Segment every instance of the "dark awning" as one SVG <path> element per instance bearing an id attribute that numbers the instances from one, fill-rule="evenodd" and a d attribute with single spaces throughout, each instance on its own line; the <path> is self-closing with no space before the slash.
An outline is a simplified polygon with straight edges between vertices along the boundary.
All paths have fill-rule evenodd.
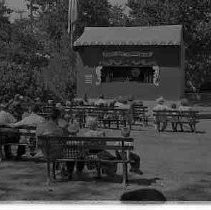
<path id="1" fill-rule="evenodd" d="M 163 25 L 165 26 L 160 26 L 138 27 L 86 27 L 83 34 L 79 39 L 74 42 L 75 47 L 85 46 L 89 46 L 112 45 L 180 45 L 182 40 L 182 25 Z"/>

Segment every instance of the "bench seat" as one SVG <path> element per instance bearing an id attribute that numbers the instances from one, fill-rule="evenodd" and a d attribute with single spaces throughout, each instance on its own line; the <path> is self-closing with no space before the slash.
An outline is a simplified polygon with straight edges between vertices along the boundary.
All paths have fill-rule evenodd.
<path id="1" fill-rule="evenodd" d="M 123 172 L 122 170 L 123 178 L 123 184 L 126 184 L 128 180 L 127 169 L 127 165 L 131 162 L 129 158 L 129 151 L 132 151 L 134 148 L 134 138 L 114 137 L 78 137 L 44 136 L 38 136 L 38 143 L 41 148 L 44 152 L 47 163 L 47 180 L 50 180 L 50 163 L 63 162 L 96 162 L 99 166 L 101 162 L 102 163 L 107 162 L 114 163 L 118 163 L 122 164 Z M 118 151 L 124 154 L 121 159 L 113 159 L 111 160 L 101 159 L 96 156 L 96 158 L 81 158 L 81 155 L 85 155 L 84 157 L 91 155 L 86 153 L 92 150 L 111 151 Z M 72 156 L 72 149 L 74 152 L 74 148 L 77 152 L 75 157 Z M 97 168 L 98 176 L 100 176 L 100 168 Z M 55 172 L 53 166 L 53 175 Z M 54 152 L 54 154 L 51 153 Z"/>

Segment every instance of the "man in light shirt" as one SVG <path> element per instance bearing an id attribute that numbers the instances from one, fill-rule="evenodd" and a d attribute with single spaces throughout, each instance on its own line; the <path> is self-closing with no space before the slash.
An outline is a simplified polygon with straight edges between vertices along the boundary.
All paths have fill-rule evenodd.
<path id="1" fill-rule="evenodd" d="M 17 127 L 25 125 L 32 126 L 36 126 L 44 122 L 45 120 L 45 118 L 41 117 L 43 116 L 38 115 L 38 113 L 40 109 L 37 105 L 33 105 L 31 108 L 31 114 L 28 116 L 22 119 L 22 120 L 11 125 L 13 127 Z"/>
<path id="2" fill-rule="evenodd" d="M 42 118 L 44 117 L 38 115 L 38 114 L 40 110 L 41 109 L 37 106 L 39 105 L 33 105 L 28 108 L 31 109 L 31 113 L 29 115 L 18 122 L 11 124 L 10 126 L 14 128 L 22 126 L 33 126 L 37 127 L 38 125 L 43 123 L 44 121 L 45 123 L 45 118 Z M 18 158 L 20 158 L 25 152 L 25 146 L 19 146 L 21 151 L 17 157 Z M 22 141 L 22 143 L 26 140 L 23 136 L 20 141 Z M 34 140 L 33 138 L 32 141 Z M 30 142 L 30 139 L 29 140 Z"/>

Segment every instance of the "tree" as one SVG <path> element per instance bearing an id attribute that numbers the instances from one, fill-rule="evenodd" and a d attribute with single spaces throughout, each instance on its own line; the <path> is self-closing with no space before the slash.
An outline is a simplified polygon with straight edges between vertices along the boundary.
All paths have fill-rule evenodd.
<path id="1" fill-rule="evenodd" d="M 32 9 L 35 18 L 33 18 L 33 33 L 38 35 L 40 41 L 44 47 L 44 51 L 50 56 L 49 65 L 42 69 L 42 74 L 45 79 L 46 86 L 53 90 L 56 95 L 61 97 L 61 99 L 66 99 L 73 95 L 76 84 L 76 74 L 74 66 L 75 66 L 77 56 L 75 52 L 71 48 L 70 41 L 70 37 L 67 33 L 68 5 L 69 1 L 65 0 L 34 0 L 32 6 L 30 0 L 28 0 L 28 4 L 30 9 Z M 74 34 L 74 39 L 81 35 L 85 26 L 108 26 L 109 24 L 110 5 L 107 0 L 79 0 L 79 16 Z"/>
<path id="2" fill-rule="evenodd" d="M 129 25 L 130 20 L 127 14 L 124 13 L 124 9 L 125 9 L 124 7 L 117 5 L 115 5 L 110 8 L 109 23 L 110 26 L 125 26 Z"/>
<path id="3" fill-rule="evenodd" d="M 105 26 L 109 26 L 109 18 L 111 5 L 109 4 L 108 0 L 88 0 L 90 1 L 83 0 L 79 0 L 79 16 L 78 25 L 80 29 L 80 30 L 78 31 L 83 30 L 84 27 Z"/>
<path id="4" fill-rule="evenodd" d="M 211 42 L 210 38 L 211 32 L 210 22 L 211 12 L 211 2 L 204 0 L 196 0 L 192 1 L 188 0 L 146 0 L 142 1 L 134 0 L 129 0 L 128 5 L 131 9 L 130 16 L 132 20 L 130 25 L 136 25 L 147 26 L 151 25 L 182 24 L 184 31 L 184 39 L 186 47 L 186 77 L 187 85 L 194 90 L 199 90 L 201 85 L 204 81 L 209 70 L 211 66 L 210 59 L 209 60 L 211 46 Z"/>
<path id="5" fill-rule="evenodd" d="M 5 2 L 6 1 L 0 1 L 0 42 L 8 42 L 10 38 L 11 33 L 11 29 L 9 20 L 8 15 L 13 11 L 11 10 L 10 9 L 6 7 Z"/>

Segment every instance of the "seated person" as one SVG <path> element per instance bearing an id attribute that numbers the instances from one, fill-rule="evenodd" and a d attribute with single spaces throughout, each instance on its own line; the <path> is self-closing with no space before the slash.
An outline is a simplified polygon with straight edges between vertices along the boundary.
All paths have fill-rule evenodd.
<path id="1" fill-rule="evenodd" d="M 45 121 L 45 120 L 46 119 L 41 116 L 37 114 L 40 112 L 40 108 L 36 105 L 32 105 L 28 108 L 31 110 L 31 113 L 26 117 L 21 120 L 20 121 L 10 125 L 13 127 L 17 127 L 25 125 L 32 126 L 37 126 Z"/>
<path id="2" fill-rule="evenodd" d="M 156 129 L 159 131 L 164 131 L 166 129 L 167 125 L 167 118 L 164 116 L 160 116 L 155 119 L 156 121 Z M 168 110 L 168 107 L 165 105 L 165 101 L 163 97 L 161 97 L 156 100 L 157 104 L 153 109 L 153 111 L 163 111 Z"/>
<path id="3" fill-rule="evenodd" d="M 177 115 L 177 112 L 171 112 L 172 116 L 171 119 L 172 129 L 175 133 L 177 131 L 178 117 L 173 115 Z M 176 111 L 177 110 L 177 106 L 174 102 L 171 106 L 171 110 L 170 108 L 171 111 Z"/>
<path id="4" fill-rule="evenodd" d="M 98 106 L 106 106 L 107 105 L 107 101 L 105 100 L 104 99 L 104 95 L 102 95 L 104 94 L 100 95 L 98 100 L 96 102 L 95 100 L 95 105 Z"/>
<path id="5" fill-rule="evenodd" d="M 89 100 L 87 94 L 84 94 L 83 101 L 84 101 L 84 105 L 89 105 Z"/>
<path id="6" fill-rule="evenodd" d="M 24 112 L 22 102 L 23 102 L 22 97 L 21 95 L 17 94 L 16 94 L 14 98 L 11 102 L 9 102 L 8 108 L 9 110 L 17 120 L 21 120 L 23 112 Z"/>
<path id="7" fill-rule="evenodd" d="M 44 135 L 49 136 L 63 136 L 63 132 L 62 128 L 59 127 L 57 123 L 58 119 L 60 115 L 60 111 L 57 109 L 53 108 L 53 109 L 50 115 L 48 120 L 46 120 L 38 125 L 36 131 L 36 136 Z M 60 150 L 59 143 L 56 147 L 52 147 L 50 152 L 50 156 L 53 158 L 56 158 L 57 154 L 57 150 Z M 41 156 L 46 155 L 46 153 L 45 148 L 42 147 L 40 142 L 38 142 L 38 146 L 39 148 L 41 147 L 41 150 L 39 154 Z M 57 146 L 59 148 L 56 148 Z"/>
<path id="8" fill-rule="evenodd" d="M 9 125 L 16 122 L 16 120 L 13 116 L 13 115 L 8 112 L 5 104 L 1 104 L 0 107 L 0 125 Z M 18 135 L 17 134 L 16 129 L 10 128 L 0 128 L 1 131 L 9 131 L 7 135 L 8 136 L 4 136 L 4 142 L 7 143 L 18 143 L 19 141 L 20 136 Z M 4 148 L 5 153 L 5 157 L 6 159 L 10 159 L 12 155 L 11 153 L 11 149 L 9 145 L 5 145 Z M 17 155 L 19 155 L 20 151 L 19 149 Z"/>
<path id="9" fill-rule="evenodd" d="M 16 128 L 14 127 L 27 126 L 33 126 L 37 127 L 37 126 L 45 121 L 45 119 L 37 114 L 38 113 L 40 112 L 40 108 L 36 105 L 31 105 L 29 108 L 29 112 L 31 112 L 28 116 L 24 118 L 20 121 L 12 124 L 10 124 L 10 126 Z M 22 151 L 21 153 L 24 154 L 25 152 L 25 146 L 20 146 L 20 147 Z M 23 143 L 25 140 L 28 141 L 28 139 L 23 138 L 21 140 Z M 35 139 L 29 139 L 29 140 L 33 141 Z M 18 156 L 18 158 L 22 157 L 20 156 L 22 155 Z M 36 148 L 36 145 L 35 146 Z"/>
<path id="10" fill-rule="evenodd" d="M 180 103 L 181 103 L 178 109 L 180 111 L 191 111 L 192 109 L 193 108 L 189 105 L 189 101 L 185 98 L 183 99 L 182 99 Z"/>
<path id="11" fill-rule="evenodd" d="M 130 172 L 136 173 L 142 175 L 143 173 L 140 169 L 140 159 L 139 155 L 136 154 L 132 152 L 129 152 L 129 160 L 131 161 L 130 163 L 131 169 L 130 167 Z M 125 137 L 129 137 L 130 135 L 130 128 L 124 127 L 121 131 L 122 136 Z M 126 155 L 126 153 L 122 153 L 122 150 L 121 152 L 117 151 L 116 152 L 116 156 L 118 159 L 122 159 L 123 158 L 121 157 Z"/>
<path id="12" fill-rule="evenodd" d="M 89 117 L 87 120 L 87 124 L 89 129 L 84 135 L 84 136 L 89 137 L 103 137 L 105 136 L 105 132 L 98 130 L 97 129 L 98 126 L 96 118 Z M 117 158 L 108 152 L 104 150 L 98 149 L 94 149 L 96 150 L 89 150 L 88 155 L 88 157 L 92 159 L 93 158 L 97 157 L 101 159 L 110 160 L 114 160 Z M 107 162 L 109 163 L 102 163 L 101 165 L 103 172 L 110 176 L 113 176 L 116 172 L 117 168 L 117 164 L 115 163 L 111 163 Z M 97 168 L 97 167 L 93 160 L 93 164 L 92 161 L 88 166 L 87 164 L 87 168 L 91 170 L 92 169 Z M 98 141 L 97 143 L 99 143 Z"/>
<path id="13" fill-rule="evenodd" d="M 72 179 L 72 175 L 74 170 L 75 165 L 76 167 L 76 171 L 77 175 L 81 175 L 83 171 L 85 163 L 82 161 L 75 163 L 77 162 L 73 161 L 71 162 L 67 162 L 66 164 L 68 175 L 68 180 L 70 180 Z M 69 149 L 68 154 L 69 156 L 70 154 L 72 158 L 77 158 L 83 160 L 84 158 L 84 154 L 80 149 L 80 145 L 81 147 L 83 144 L 83 142 L 79 142 L 75 141 L 77 142 L 71 142 L 72 146 L 74 144 L 75 147 L 71 149 L 71 155 Z M 79 122 L 78 123 L 77 119 L 74 119 L 69 122 L 67 127 L 67 131 L 70 137 L 71 136 L 77 136 L 78 133 L 80 129 Z M 77 147 L 78 145 L 79 147 Z"/>
<path id="14" fill-rule="evenodd" d="M 130 105 L 126 102 L 128 101 L 120 96 L 117 101 L 114 105 L 116 108 L 123 109 L 129 109 L 130 107 Z"/>
<path id="15" fill-rule="evenodd" d="M 181 100 L 181 103 L 178 109 L 180 111 L 191 111 L 193 110 L 191 106 L 189 105 L 189 101 L 185 98 Z M 192 131 L 194 130 L 194 126 L 193 123 L 192 123 L 190 118 L 186 117 L 181 117 L 180 119 L 181 123 L 179 123 L 181 131 L 182 132 L 184 131 L 183 127 L 183 123 L 181 122 L 186 121 L 190 121 L 189 125 Z"/>

